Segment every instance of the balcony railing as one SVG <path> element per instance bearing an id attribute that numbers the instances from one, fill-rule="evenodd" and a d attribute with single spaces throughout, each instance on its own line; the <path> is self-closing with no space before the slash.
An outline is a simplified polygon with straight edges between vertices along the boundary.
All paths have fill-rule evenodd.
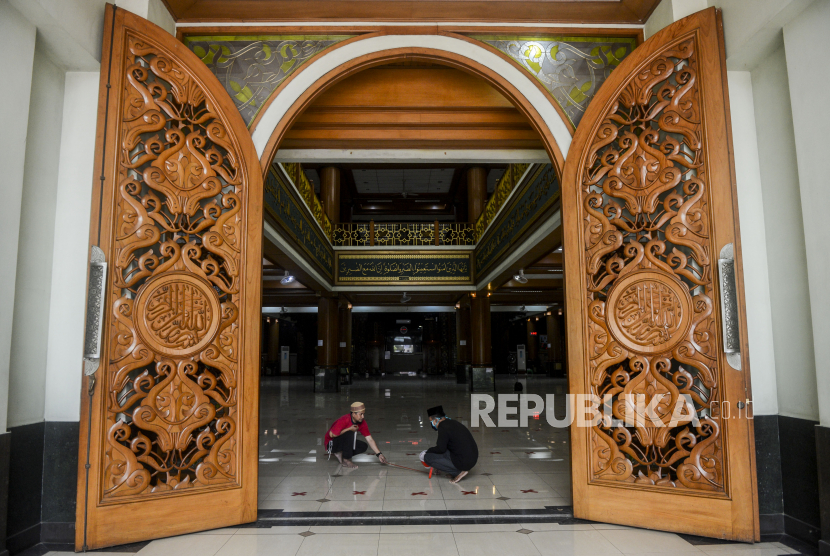
<path id="1" fill-rule="evenodd" d="M 480 239 L 487 228 L 517 185 L 530 167 L 530 164 L 517 163 L 515 164 L 510 164 L 505 172 L 496 185 L 494 192 L 488 200 L 482 213 L 474 225 L 475 237 L 476 241 Z"/>
<path id="2" fill-rule="evenodd" d="M 342 223 L 333 226 L 332 235 L 332 245 L 337 246 L 351 247 L 360 246 L 466 246 L 475 244 L 474 229 L 469 223 L 441 223 L 436 221 L 432 223 L 377 223 L 371 221 L 367 223 Z"/>

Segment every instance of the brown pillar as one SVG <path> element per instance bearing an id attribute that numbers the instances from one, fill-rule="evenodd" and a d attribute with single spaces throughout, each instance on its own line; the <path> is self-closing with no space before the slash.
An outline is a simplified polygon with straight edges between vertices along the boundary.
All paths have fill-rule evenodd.
<path id="1" fill-rule="evenodd" d="M 470 355 L 471 351 L 470 325 L 470 306 L 462 305 L 456 311 L 456 327 L 458 344 L 457 349 L 457 362 L 460 364 L 469 364 L 471 361 Z"/>
<path id="2" fill-rule="evenodd" d="M 351 305 L 347 303 L 339 308 L 339 323 L 338 327 L 339 339 L 339 364 L 342 366 L 350 366 L 352 355 L 352 314 Z"/>
<path id="3" fill-rule="evenodd" d="M 317 347 L 318 359 L 318 366 L 323 367 L 336 367 L 338 362 L 338 343 L 339 339 L 338 334 L 338 300 L 334 297 L 320 297 L 318 304 L 318 343 Z"/>
<path id="4" fill-rule="evenodd" d="M 484 210 L 487 194 L 487 173 L 485 169 L 481 167 L 474 167 L 467 170 L 468 208 L 468 222 L 475 223 Z"/>
<path id="5" fill-rule="evenodd" d="M 338 224 L 340 221 L 340 170 L 335 167 L 325 167 L 320 170 L 321 186 L 321 200 L 325 212 L 332 224 Z"/>
<path id="6" fill-rule="evenodd" d="M 538 356 L 538 335 L 532 333 L 537 332 L 536 327 L 536 317 L 530 317 L 527 321 L 527 339 L 526 343 L 527 353 L 527 360 L 528 366 L 533 366 L 535 367 Z"/>
<path id="7" fill-rule="evenodd" d="M 272 318 L 268 326 L 267 358 L 269 363 L 278 363 L 280 360 L 280 353 L 279 330 L 280 326 L 279 322 L 276 318 Z"/>
<path id="8" fill-rule="evenodd" d="M 550 308 L 548 312 L 550 313 L 546 318 L 548 342 L 550 346 L 549 351 L 551 364 L 554 370 L 556 370 L 556 364 L 562 362 L 561 343 L 562 345 L 561 332 L 559 322 L 560 318 L 555 308 Z"/>
<path id="9" fill-rule="evenodd" d="M 490 366 L 492 362 L 491 347 L 491 327 L 490 300 L 485 293 L 479 293 L 475 297 L 471 297 L 471 308 L 470 323 L 472 346 L 471 362 L 474 367 Z"/>

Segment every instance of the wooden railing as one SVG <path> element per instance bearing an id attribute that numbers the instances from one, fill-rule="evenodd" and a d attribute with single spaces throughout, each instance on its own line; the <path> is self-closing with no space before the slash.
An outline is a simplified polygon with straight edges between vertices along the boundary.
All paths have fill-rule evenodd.
<path id="1" fill-rule="evenodd" d="M 333 245 L 346 247 L 363 246 L 456 246 L 474 245 L 475 241 L 473 229 L 468 223 L 441 223 L 437 221 L 430 223 L 377 223 L 371 221 L 367 223 L 342 223 L 334 226 L 331 237 Z"/>

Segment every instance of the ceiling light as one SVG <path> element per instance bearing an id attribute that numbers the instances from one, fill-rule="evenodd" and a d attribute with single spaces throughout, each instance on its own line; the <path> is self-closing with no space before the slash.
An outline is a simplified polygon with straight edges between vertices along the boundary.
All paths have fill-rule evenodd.
<path id="1" fill-rule="evenodd" d="M 518 274 L 514 275 L 514 280 L 522 284 L 528 283 L 528 279 L 524 276 L 524 272 L 523 269 L 520 269 Z"/>
<path id="2" fill-rule="evenodd" d="M 294 276 L 290 275 L 289 271 L 286 270 L 284 276 L 280 279 L 281 284 L 286 285 L 291 283 L 294 282 L 295 278 Z"/>
<path id="3" fill-rule="evenodd" d="M 406 303 L 411 300 L 411 296 L 410 298 L 406 293 L 404 291 L 400 301 L 402 304 L 405 303 Z"/>

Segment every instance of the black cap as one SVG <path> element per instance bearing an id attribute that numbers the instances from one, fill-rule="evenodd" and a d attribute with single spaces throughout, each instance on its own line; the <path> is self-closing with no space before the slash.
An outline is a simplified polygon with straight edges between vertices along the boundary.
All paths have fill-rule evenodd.
<path id="1" fill-rule="evenodd" d="M 440 405 L 428 409 L 428 417 L 430 418 L 434 416 L 443 417 L 445 416 L 445 414 L 442 406 Z"/>

